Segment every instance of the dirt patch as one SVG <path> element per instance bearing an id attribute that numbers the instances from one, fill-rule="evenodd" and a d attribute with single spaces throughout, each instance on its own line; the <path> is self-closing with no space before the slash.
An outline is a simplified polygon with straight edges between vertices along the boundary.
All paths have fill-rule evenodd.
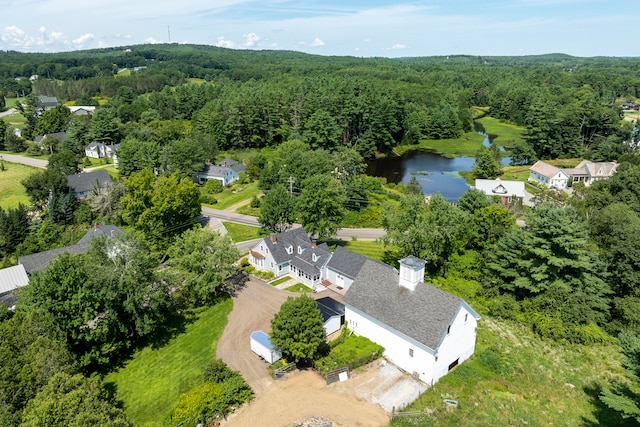
<path id="1" fill-rule="evenodd" d="M 389 415 L 378 405 L 370 403 L 356 395 L 354 387 L 360 383 L 349 381 L 327 387 L 323 378 L 314 371 L 295 371 L 289 374 L 286 380 L 275 381 L 268 375 L 267 364 L 261 361 L 250 349 L 250 332 L 257 330 L 269 331 L 271 318 L 279 309 L 281 304 L 290 296 L 300 296 L 273 287 L 260 280 L 252 278 L 234 299 L 234 308 L 228 319 L 228 323 L 217 345 L 217 356 L 225 361 L 231 368 L 240 372 L 256 393 L 255 399 L 228 417 L 227 421 L 223 422 L 223 426 L 282 427 L 302 424 L 306 419 L 318 417 L 332 421 L 334 427 L 377 427 L 389 424 Z M 362 371 L 362 375 L 376 376 L 375 369 Z"/>

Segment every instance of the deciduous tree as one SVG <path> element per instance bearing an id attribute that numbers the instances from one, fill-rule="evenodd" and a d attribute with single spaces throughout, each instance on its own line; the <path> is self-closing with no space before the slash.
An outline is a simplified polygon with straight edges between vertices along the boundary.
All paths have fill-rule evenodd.
<path id="1" fill-rule="evenodd" d="M 343 205 L 346 200 L 344 190 L 338 181 L 330 176 L 326 175 L 317 175 L 311 177 L 304 181 L 303 186 L 303 190 L 296 200 L 296 207 L 297 217 L 308 233 L 316 235 L 321 238 L 326 238 L 335 235 L 340 226 L 344 216 L 344 210 Z"/>
<path id="2" fill-rule="evenodd" d="M 287 357 L 296 362 L 313 360 L 317 355 L 321 345 L 325 340 L 325 331 L 321 314 L 313 298 L 305 295 L 295 298 L 289 298 L 282 305 L 278 313 L 274 317 L 271 322 L 272 331 L 270 335 L 270 340 L 275 346 L 280 348 Z"/>
<path id="3" fill-rule="evenodd" d="M 260 215 L 258 220 L 263 228 L 276 233 L 280 233 L 289 230 L 295 221 L 295 200 L 283 185 L 277 184 L 271 190 L 266 193 L 261 202 L 260 209 Z"/>

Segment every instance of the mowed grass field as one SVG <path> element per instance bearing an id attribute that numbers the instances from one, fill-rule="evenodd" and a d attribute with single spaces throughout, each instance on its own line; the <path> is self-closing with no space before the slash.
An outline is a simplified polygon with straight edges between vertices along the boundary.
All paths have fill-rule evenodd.
<path id="1" fill-rule="evenodd" d="M 215 356 L 217 342 L 227 322 L 227 317 L 233 306 L 232 300 L 228 298 L 194 314 L 182 332 L 161 345 L 150 345 L 139 351 L 120 369 L 107 375 L 104 381 L 116 387 L 117 398 L 123 402 L 126 413 L 135 426 L 159 426 L 167 418 L 177 402 L 180 395 L 204 383 L 203 369 Z"/>
<path id="2" fill-rule="evenodd" d="M 21 203 L 27 205 L 31 204 L 21 183 L 22 180 L 31 174 L 38 171 L 38 168 L 23 165 L 15 163 L 11 163 L 4 161 L 5 170 L 0 172 L 0 207 L 5 209 L 10 208 L 15 208 Z"/>

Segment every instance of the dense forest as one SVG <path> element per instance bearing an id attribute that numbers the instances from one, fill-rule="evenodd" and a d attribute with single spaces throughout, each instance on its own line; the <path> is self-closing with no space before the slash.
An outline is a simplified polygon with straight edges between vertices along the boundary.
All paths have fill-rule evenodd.
<path id="1" fill-rule="evenodd" d="M 128 426 L 128 421 L 99 383 L 81 376 L 106 372 L 154 337 L 185 309 L 215 304 L 228 289 L 224 283 L 237 254 L 229 241 L 208 234 L 203 237 L 190 229 L 204 204 L 223 188 L 198 187 L 191 178 L 208 162 L 227 155 L 248 162 L 243 184 L 255 181 L 265 195 L 250 202 L 264 228 L 278 233 L 297 221 L 318 238 L 330 238 L 350 214 L 366 212 L 374 224 L 385 229 L 389 263 L 409 254 L 425 259 L 432 280 L 447 289 L 456 289 L 491 316 L 522 324 L 545 339 L 582 346 L 621 343 L 628 378 L 601 387 L 600 401 L 626 418 L 640 421 L 638 377 L 640 362 L 640 256 L 635 246 L 640 239 L 640 159 L 636 153 L 638 123 L 623 119 L 622 103 L 640 99 L 640 58 L 578 58 L 559 54 L 518 57 L 456 56 L 400 59 L 328 57 L 281 51 L 236 51 L 213 47 L 175 44 L 136 46 L 54 54 L 0 53 L 0 104 L 17 97 L 26 100 L 16 107 L 25 119 L 21 137 L 0 120 L 0 150 L 50 156 L 48 168 L 22 181 L 32 206 L 0 210 L 0 252 L 5 266 L 15 264 L 16 257 L 72 243 L 82 227 L 95 222 L 119 224 L 131 231 L 120 243 L 132 257 L 115 257 L 105 241 L 95 242 L 88 254 L 63 256 L 31 282 L 16 313 L 5 312 L 0 326 L 1 360 L 16 359 L 0 371 L 0 420 L 7 425 L 38 425 L 38 412 L 52 403 L 46 394 L 60 382 L 68 392 L 86 391 L 93 405 L 108 415 L 95 421 Z M 509 211 L 477 191 L 470 190 L 454 206 L 435 194 L 427 205 L 417 182 L 392 187 L 363 173 L 365 159 L 392 154 L 397 147 L 427 140 L 454 142 L 472 130 L 477 111 L 524 129 L 522 141 L 502 141 L 514 164 L 527 165 L 538 159 L 580 158 L 620 162 L 615 177 L 588 187 L 574 186 L 571 197 L 547 190 L 537 193 L 533 209 L 513 205 Z M 64 176 L 78 172 L 86 144 L 94 141 L 104 146 L 118 144 L 119 180 L 109 191 L 92 194 L 88 203 L 78 204 L 66 186 Z M 57 96 L 60 106 L 42 112 L 37 95 Z M 98 106 L 92 115 L 72 116 L 67 105 Z M 65 131 L 66 139 L 33 143 L 36 136 Z M 31 357 L 48 346 L 52 365 Z M 209 261 L 220 274 L 205 276 Z M 235 388 L 222 385 L 230 402 Z"/>

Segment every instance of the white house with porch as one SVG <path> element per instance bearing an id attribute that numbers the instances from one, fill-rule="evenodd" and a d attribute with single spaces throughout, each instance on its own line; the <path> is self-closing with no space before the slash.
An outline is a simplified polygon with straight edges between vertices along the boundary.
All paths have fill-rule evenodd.
<path id="1" fill-rule="evenodd" d="M 535 164 L 531 166 L 530 171 L 529 181 L 537 182 L 544 185 L 548 188 L 566 188 L 569 177 L 562 169 L 539 160 Z"/>
<path id="2" fill-rule="evenodd" d="M 273 273 L 276 278 L 289 274 L 315 290 L 320 290 L 323 271 L 332 254 L 326 243 L 318 245 L 308 237 L 304 229 L 298 228 L 283 233 L 273 234 L 261 240 L 250 252 L 248 260 L 256 269 Z"/>
<path id="3" fill-rule="evenodd" d="M 400 271 L 390 266 L 368 259 L 363 265 L 344 297 L 346 326 L 357 335 L 364 336 L 385 348 L 384 355 L 389 361 L 428 384 L 433 384 L 474 353 L 477 323 L 481 317 L 462 299 L 423 282 L 425 261 L 411 256 L 400 260 Z"/>

